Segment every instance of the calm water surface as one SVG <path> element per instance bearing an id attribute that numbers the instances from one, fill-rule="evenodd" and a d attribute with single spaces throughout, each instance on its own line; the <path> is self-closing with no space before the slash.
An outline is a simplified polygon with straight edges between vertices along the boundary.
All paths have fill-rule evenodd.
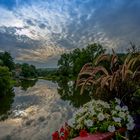
<path id="1" fill-rule="evenodd" d="M 14 99 L 11 110 L 12 112 L 8 119 L 5 120 L 0 122 L 0 140 L 51 140 L 51 135 L 55 130 L 59 129 L 62 124 L 72 117 L 73 112 L 81 105 L 91 99 L 89 98 L 91 97 L 82 97 L 78 98 L 79 94 L 73 94 L 73 82 L 69 82 L 64 84 L 60 83 L 54 83 L 50 81 L 42 80 L 37 80 L 39 81 L 32 83 L 29 87 L 27 82 L 23 82 L 23 83 L 22 87 L 14 87 L 15 96 Z"/>

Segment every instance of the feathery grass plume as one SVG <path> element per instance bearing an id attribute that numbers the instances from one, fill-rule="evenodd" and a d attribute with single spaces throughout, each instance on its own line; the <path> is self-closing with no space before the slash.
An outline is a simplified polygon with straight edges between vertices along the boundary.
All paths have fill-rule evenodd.
<path id="1" fill-rule="evenodd" d="M 106 61 L 104 60 L 109 61 L 110 60 L 110 56 L 107 55 L 109 54 L 104 54 L 100 55 L 97 59 L 96 58 L 95 65 L 97 65 L 102 61 Z"/>
<path id="2" fill-rule="evenodd" d="M 139 75 L 140 77 L 140 63 L 139 65 L 140 59 L 140 54 L 135 55 L 133 54 L 128 54 L 121 64 L 119 62 L 119 58 L 117 54 L 116 54 L 114 50 L 112 50 L 113 54 L 111 56 L 108 54 L 103 54 L 98 57 L 93 65 L 91 63 L 89 64 L 84 65 L 79 74 L 77 80 L 77 86 L 80 86 L 81 88 L 81 94 L 83 93 L 85 88 L 87 85 L 93 87 L 93 86 L 96 87 L 96 94 L 98 94 L 101 89 L 108 89 L 106 90 L 110 92 L 114 91 L 116 95 L 124 96 L 122 95 L 126 93 L 122 93 L 120 92 L 125 91 L 127 90 L 122 90 L 122 88 L 128 88 L 126 87 L 122 87 L 122 85 L 123 85 L 131 80 L 133 81 L 136 76 Z M 99 62 L 105 62 L 103 61 L 108 61 L 110 64 L 110 70 L 109 67 L 105 68 L 106 67 L 102 65 L 104 64 Z M 116 66 L 117 63 L 117 68 Z"/>

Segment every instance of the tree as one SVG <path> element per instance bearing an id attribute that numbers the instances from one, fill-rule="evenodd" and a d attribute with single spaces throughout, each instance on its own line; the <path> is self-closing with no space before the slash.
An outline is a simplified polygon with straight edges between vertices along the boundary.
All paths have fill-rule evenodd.
<path id="1" fill-rule="evenodd" d="M 71 52 L 66 54 L 66 53 L 61 55 L 61 57 L 58 62 L 58 71 L 61 77 L 62 75 L 64 76 L 68 78 L 74 77 L 73 78 L 77 77 L 77 76 L 81 69 L 83 65 L 89 62 L 93 62 L 96 58 L 98 56 L 102 53 L 105 52 L 105 48 L 104 50 L 103 47 L 99 44 L 94 43 L 89 45 L 85 48 L 81 49 L 77 48 Z"/>
<path id="2" fill-rule="evenodd" d="M 14 69 L 14 63 L 13 59 L 10 54 L 9 52 L 3 52 L 5 53 L 0 53 L 0 59 L 2 62 L 0 63 L 4 66 L 7 66 L 8 67 L 10 71 Z"/>
<path id="3" fill-rule="evenodd" d="M 22 73 L 21 71 L 21 76 L 22 76 L 26 78 L 37 77 L 37 71 L 35 67 L 35 66 L 27 64 L 28 63 L 24 63 L 21 65 Z"/>
<path id="4" fill-rule="evenodd" d="M 6 67 L 4 67 L 0 66 L 0 97 L 3 97 L 7 95 L 5 94 L 8 94 L 11 88 L 11 83 L 10 85 L 11 77 L 11 73 L 10 73 L 8 68 Z"/>
<path id="5" fill-rule="evenodd" d="M 58 67 L 59 65 L 58 73 L 63 77 L 70 77 L 71 75 L 71 71 L 72 67 L 71 63 L 72 65 L 71 54 L 67 54 L 65 53 L 63 54 L 62 54 L 60 59 L 58 61 Z"/>
<path id="6" fill-rule="evenodd" d="M 104 52 L 105 52 L 105 48 L 104 50 L 103 47 L 99 44 L 93 43 L 95 44 L 91 44 L 87 46 L 88 47 L 81 49 L 83 50 L 78 49 L 80 50 L 75 50 L 72 52 L 73 68 L 73 75 L 76 76 L 77 76 L 81 69 L 84 64 L 92 62 L 91 63 L 98 57 L 98 56 Z"/>

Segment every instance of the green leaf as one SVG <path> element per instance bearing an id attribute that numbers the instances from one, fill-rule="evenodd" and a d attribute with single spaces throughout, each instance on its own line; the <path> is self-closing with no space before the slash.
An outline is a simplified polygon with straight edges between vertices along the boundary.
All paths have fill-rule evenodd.
<path id="1" fill-rule="evenodd" d="M 98 128 L 97 127 L 94 127 L 90 128 L 89 132 L 90 130 L 90 133 L 95 133 L 96 132 Z"/>

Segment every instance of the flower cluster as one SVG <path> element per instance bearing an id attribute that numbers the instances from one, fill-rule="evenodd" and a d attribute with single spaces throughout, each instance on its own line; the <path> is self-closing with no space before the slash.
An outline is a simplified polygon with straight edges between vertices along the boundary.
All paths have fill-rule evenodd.
<path id="1" fill-rule="evenodd" d="M 69 120 L 68 119 L 69 134 L 68 138 L 73 138 L 76 136 L 82 135 L 82 134 L 86 135 L 86 132 L 92 134 L 99 131 L 100 132 L 114 132 L 118 129 L 122 127 L 124 127 L 128 130 L 133 130 L 134 126 L 135 126 L 134 121 L 129 112 L 127 106 L 121 106 L 120 104 L 120 100 L 116 98 L 115 101 L 108 103 L 101 100 L 93 100 L 84 105 L 84 106 L 75 112 L 73 116 L 74 117 Z"/>
<path id="2" fill-rule="evenodd" d="M 83 129 L 88 131 L 89 133 L 93 133 L 97 131 L 104 132 L 108 132 L 106 131 L 112 132 L 116 131 L 119 128 L 124 127 L 128 129 L 126 130 L 133 130 L 134 126 L 135 126 L 133 118 L 131 117 L 127 106 L 121 106 L 120 104 L 120 100 L 116 98 L 115 101 L 108 103 L 101 100 L 93 100 L 89 102 L 86 104 L 76 112 L 74 114 L 73 118 L 71 118 L 68 122 L 68 124 L 72 130 L 73 131 L 79 131 Z"/>
<path id="3" fill-rule="evenodd" d="M 55 131 L 52 135 L 52 139 L 55 140 L 67 140 L 67 139 L 69 135 L 69 128 L 66 122 L 64 127 L 62 126 L 59 132 L 57 131 Z"/>

